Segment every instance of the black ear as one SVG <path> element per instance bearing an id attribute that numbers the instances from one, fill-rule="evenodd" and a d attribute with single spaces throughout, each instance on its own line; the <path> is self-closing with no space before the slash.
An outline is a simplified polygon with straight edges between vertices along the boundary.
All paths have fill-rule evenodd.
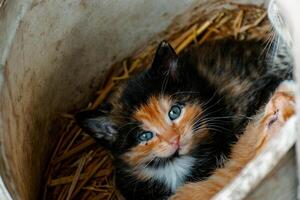
<path id="1" fill-rule="evenodd" d="M 118 132 L 117 127 L 112 121 L 110 117 L 109 118 L 109 114 L 104 111 L 98 110 L 89 110 L 87 111 L 83 111 L 76 114 L 75 115 L 75 119 L 78 124 L 84 131 L 97 140 L 101 141 L 105 140 L 111 144 L 116 140 L 117 132 Z"/>
<path id="2" fill-rule="evenodd" d="M 152 70 L 157 73 L 161 74 L 165 74 L 164 75 L 169 73 L 174 79 L 176 75 L 176 71 L 178 63 L 178 57 L 175 51 L 169 43 L 165 41 L 162 41 L 159 46 L 156 52 L 153 63 L 152 62 L 151 70 Z"/>

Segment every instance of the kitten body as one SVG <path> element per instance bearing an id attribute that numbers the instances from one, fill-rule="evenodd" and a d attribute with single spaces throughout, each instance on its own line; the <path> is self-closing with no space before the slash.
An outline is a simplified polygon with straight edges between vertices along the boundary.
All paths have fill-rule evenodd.
<path id="1" fill-rule="evenodd" d="M 117 185 L 126 199 L 166 199 L 185 183 L 202 181 L 214 174 L 215 170 L 223 167 L 231 154 L 232 148 L 244 130 L 250 118 L 268 101 L 270 96 L 282 81 L 291 78 L 291 62 L 287 62 L 285 66 L 275 67 L 271 65 L 264 50 L 264 44 L 258 41 L 244 42 L 225 40 L 206 44 L 200 47 L 193 47 L 178 57 L 170 45 L 164 42 L 160 45 L 150 68 L 132 77 L 119 88 L 112 97 L 107 108 L 91 111 L 84 111 L 75 115 L 79 125 L 88 133 L 110 149 L 116 158 Z"/>

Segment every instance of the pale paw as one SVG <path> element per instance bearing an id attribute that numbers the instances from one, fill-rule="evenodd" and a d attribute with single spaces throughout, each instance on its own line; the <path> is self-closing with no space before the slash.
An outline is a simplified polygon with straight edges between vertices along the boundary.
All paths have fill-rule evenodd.
<path id="1" fill-rule="evenodd" d="M 279 131 L 281 128 L 289 118 L 295 114 L 295 97 L 294 92 L 295 90 L 293 85 L 289 83 L 285 82 L 283 82 L 278 88 L 266 106 L 264 115 L 263 120 L 263 125 L 265 126 L 265 130 L 269 133 L 272 134 Z"/>

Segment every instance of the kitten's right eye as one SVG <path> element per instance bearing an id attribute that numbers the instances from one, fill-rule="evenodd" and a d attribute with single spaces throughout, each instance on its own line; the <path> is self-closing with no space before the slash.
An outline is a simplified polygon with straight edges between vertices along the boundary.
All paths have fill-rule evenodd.
<path id="1" fill-rule="evenodd" d="M 169 117 L 172 121 L 176 119 L 180 116 L 181 112 L 181 107 L 179 105 L 176 105 L 172 106 L 168 114 Z"/>
<path id="2" fill-rule="evenodd" d="M 139 141 L 144 142 L 151 140 L 154 136 L 154 134 L 152 132 L 148 131 L 144 132 L 143 132 L 139 134 L 138 133 L 138 137 Z"/>

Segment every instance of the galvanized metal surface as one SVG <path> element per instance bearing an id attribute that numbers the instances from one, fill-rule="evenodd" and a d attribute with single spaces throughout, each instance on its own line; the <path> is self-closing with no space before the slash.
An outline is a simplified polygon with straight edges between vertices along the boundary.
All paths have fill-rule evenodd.
<path id="1" fill-rule="evenodd" d="M 125 57 L 130 55 L 150 42 L 161 40 L 166 34 L 165 30 L 178 29 L 188 23 L 190 17 L 197 13 L 205 16 L 205 13 L 220 8 L 211 1 L 205 0 L 162 0 L 145 1 L 133 0 L 107 0 L 101 1 L 67 0 L 63 1 L 57 0 L 10 0 L 0 9 L 0 108 L 0 146 L 1 150 L 0 163 L 0 172 L 14 199 L 37 199 L 41 175 L 47 163 L 47 157 L 57 138 L 55 127 L 57 113 L 77 109 L 87 101 L 97 88 L 108 67 L 113 63 Z M 252 186 L 245 192 L 244 197 L 272 169 L 281 158 L 277 156 L 277 160 L 273 160 L 265 174 L 260 176 Z M 281 156 L 290 148 L 295 140 L 295 134 L 290 132 L 292 138 L 282 141 L 280 145 L 286 144 Z M 262 4 L 265 0 L 253 1 L 249 0 L 237 2 Z M 273 155 L 269 146 L 268 155 Z M 273 146 L 280 143 L 272 143 Z"/>

